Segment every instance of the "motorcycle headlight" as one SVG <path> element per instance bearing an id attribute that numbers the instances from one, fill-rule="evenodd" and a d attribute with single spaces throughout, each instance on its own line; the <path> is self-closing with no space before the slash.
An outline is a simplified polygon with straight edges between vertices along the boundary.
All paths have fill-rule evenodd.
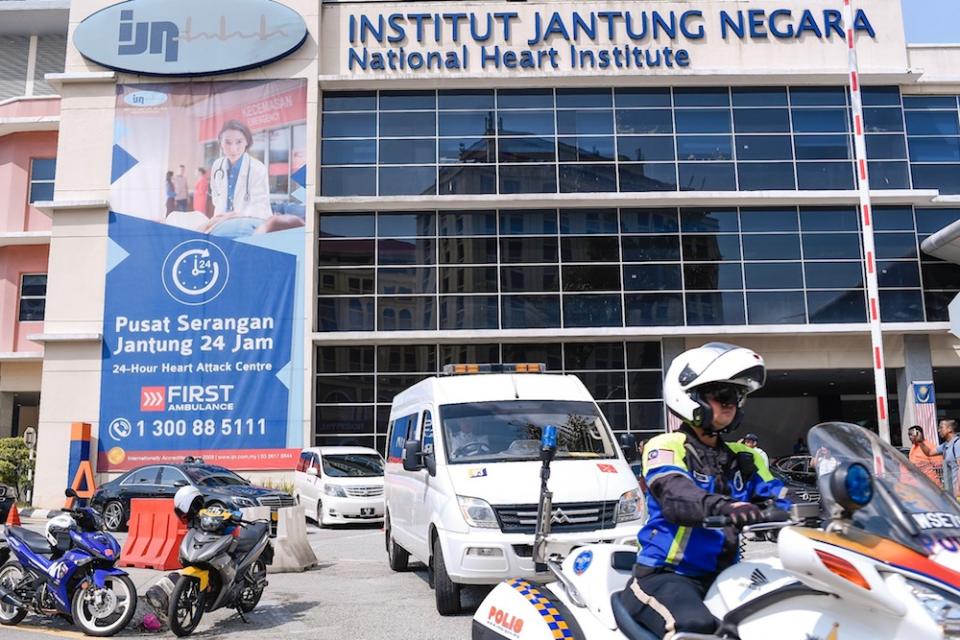
<path id="1" fill-rule="evenodd" d="M 328 484 L 325 484 L 323 489 L 325 494 L 329 496 L 338 497 L 347 497 L 345 490 L 341 486 Z"/>
<path id="2" fill-rule="evenodd" d="M 477 498 L 457 496 L 458 503 L 464 518 L 467 524 L 472 527 L 481 528 L 499 528 L 499 524 L 492 508 L 486 501 Z"/>
<path id="3" fill-rule="evenodd" d="M 617 522 L 625 522 L 637 520 L 642 517 L 642 509 L 641 496 L 639 490 L 632 490 L 625 493 L 620 497 L 617 509 Z"/>
<path id="4" fill-rule="evenodd" d="M 960 602 L 940 590 L 925 583 L 907 579 L 907 584 L 912 593 L 924 607 L 931 618 L 942 630 L 945 637 L 960 638 Z"/>

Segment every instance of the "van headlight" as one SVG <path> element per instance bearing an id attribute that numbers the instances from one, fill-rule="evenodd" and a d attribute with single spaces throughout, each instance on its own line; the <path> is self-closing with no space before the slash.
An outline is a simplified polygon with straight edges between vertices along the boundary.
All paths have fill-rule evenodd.
<path id="1" fill-rule="evenodd" d="M 907 584 L 912 593 L 923 606 L 934 622 L 941 627 L 945 637 L 960 638 L 960 603 L 942 591 L 922 582 L 906 579 Z"/>
<path id="2" fill-rule="evenodd" d="M 345 490 L 341 486 L 329 484 L 324 484 L 323 490 L 325 495 L 336 497 L 347 497 Z"/>
<path id="3" fill-rule="evenodd" d="M 617 509 L 616 522 L 625 522 L 637 520 L 642 517 L 641 498 L 639 490 L 632 490 L 625 493 L 620 497 Z"/>
<path id="4" fill-rule="evenodd" d="M 495 514 L 492 508 L 486 501 L 476 498 L 460 496 L 458 494 L 457 498 L 461 511 L 466 522 L 469 526 L 479 528 L 499 528 L 499 524 Z"/>

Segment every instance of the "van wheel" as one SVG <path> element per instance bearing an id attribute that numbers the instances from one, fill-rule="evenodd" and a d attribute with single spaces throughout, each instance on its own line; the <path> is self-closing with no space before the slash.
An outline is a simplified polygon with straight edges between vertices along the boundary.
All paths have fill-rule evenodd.
<path id="1" fill-rule="evenodd" d="M 386 550 L 387 550 L 389 567 L 396 572 L 403 572 L 408 570 L 409 557 L 409 553 L 397 544 L 392 536 L 391 529 L 389 523 L 389 518 L 387 518 L 385 530 Z"/>
<path id="2" fill-rule="evenodd" d="M 461 613 L 460 591 L 461 587 L 450 579 L 447 573 L 439 539 L 434 540 L 432 562 L 436 607 L 439 615 L 453 615 Z"/>

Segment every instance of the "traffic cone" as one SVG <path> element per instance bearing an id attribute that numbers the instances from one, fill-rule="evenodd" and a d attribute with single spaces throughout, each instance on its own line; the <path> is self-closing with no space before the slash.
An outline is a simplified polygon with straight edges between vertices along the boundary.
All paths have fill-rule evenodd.
<path id="1" fill-rule="evenodd" d="M 14 503 L 9 510 L 7 519 L 5 524 L 9 526 L 22 526 L 22 522 L 18 511 L 16 503 Z"/>

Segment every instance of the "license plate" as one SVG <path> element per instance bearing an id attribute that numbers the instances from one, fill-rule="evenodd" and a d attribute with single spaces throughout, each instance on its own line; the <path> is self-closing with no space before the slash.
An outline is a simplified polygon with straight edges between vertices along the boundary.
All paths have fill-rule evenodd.
<path id="1" fill-rule="evenodd" d="M 364 516 L 370 516 L 374 515 L 375 511 L 374 508 L 361 508 L 361 515 Z"/>

